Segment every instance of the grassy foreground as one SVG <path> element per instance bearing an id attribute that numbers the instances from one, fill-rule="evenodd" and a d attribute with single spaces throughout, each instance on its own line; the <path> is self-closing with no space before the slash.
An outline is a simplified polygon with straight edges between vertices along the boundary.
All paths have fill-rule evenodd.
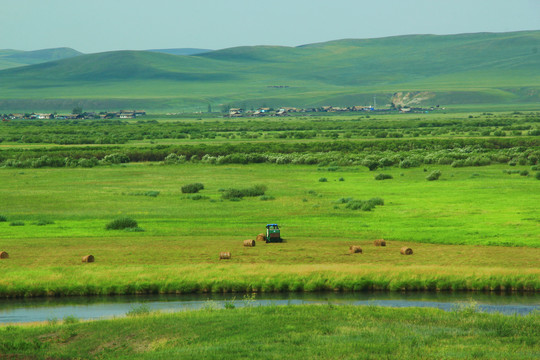
<path id="1" fill-rule="evenodd" d="M 537 312 L 525 317 L 478 313 L 472 307 L 449 312 L 433 309 L 395 309 L 370 306 L 364 307 L 342 306 L 274 306 L 215 310 L 210 306 L 205 310 L 168 314 L 153 314 L 117 319 L 81 323 L 71 317 L 61 324 L 53 323 L 30 326 L 9 326 L 0 328 L 0 357 L 48 359 L 52 358 L 109 359 L 191 359 L 195 358 L 214 359 L 373 359 L 533 359 L 539 357 L 540 317 Z"/>

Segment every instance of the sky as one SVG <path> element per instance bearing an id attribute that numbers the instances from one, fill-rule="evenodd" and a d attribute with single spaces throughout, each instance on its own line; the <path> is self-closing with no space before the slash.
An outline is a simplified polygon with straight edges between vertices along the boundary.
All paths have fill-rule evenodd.
<path id="1" fill-rule="evenodd" d="M 483 32 L 504 32 L 526 30 L 540 30 L 540 0 L 328 0 L 66 0 L 0 0 L 0 49 L 34 50 L 61 47 L 70 47 L 85 53 L 119 50 L 136 50 L 178 48 L 196 48 L 215 49 L 251 45 L 277 45 L 292 46 L 348 38 L 360 39 L 412 34 L 449 34 Z"/>

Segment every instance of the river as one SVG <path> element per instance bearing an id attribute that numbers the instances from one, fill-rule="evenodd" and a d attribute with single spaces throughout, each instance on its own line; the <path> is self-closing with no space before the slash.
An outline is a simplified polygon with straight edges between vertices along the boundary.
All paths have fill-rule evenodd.
<path id="1" fill-rule="evenodd" d="M 157 311 L 170 312 L 192 310 L 208 307 L 216 308 L 254 306 L 320 304 L 401 307 L 428 307 L 450 311 L 460 307 L 475 306 L 478 311 L 489 312 L 497 312 L 509 315 L 525 315 L 535 311 L 540 311 L 540 294 L 522 293 L 517 294 L 469 293 L 435 293 L 413 292 L 402 293 L 388 292 L 359 293 L 262 293 L 250 295 L 240 294 L 201 294 L 179 295 L 149 295 L 127 296 L 46 298 L 18 299 L 0 299 L 0 324 L 50 321 L 61 320 L 67 317 L 74 317 L 82 320 L 110 318 L 126 316 L 127 312 L 146 311 Z"/>

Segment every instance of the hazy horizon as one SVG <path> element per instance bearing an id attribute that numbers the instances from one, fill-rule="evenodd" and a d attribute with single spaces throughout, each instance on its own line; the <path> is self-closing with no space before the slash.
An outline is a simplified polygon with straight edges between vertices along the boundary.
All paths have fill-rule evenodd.
<path id="1" fill-rule="evenodd" d="M 422 34 L 405 34 L 376 37 L 362 38 L 348 38 L 334 39 L 294 45 L 270 44 L 261 44 L 239 45 L 231 46 L 230 48 L 248 46 L 272 46 L 295 47 L 300 47 L 305 45 L 344 40 L 363 40 L 387 38 L 391 37 L 424 35 L 445 36 L 457 35 L 474 34 L 476 33 L 437 34 L 429 34 L 426 33 Z M 212 49 L 197 47 L 187 47 L 183 48 L 179 47 L 175 48 L 155 48 L 139 49 L 122 49 L 98 51 L 94 53 L 114 51 L 152 51 L 165 50 L 188 49 L 192 49 L 214 51 L 228 49 L 228 48 L 220 48 Z M 35 51 L 56 49 L 63 48 L 70 48 L 85 54 L 91 54 L 95 52 L 84 52 L 74 47 L 62 46 L 62 47 L 31 49 L 26 50 L 10 48 L 6 48 L 1 50 L 30 51 Z M 477 32 L 480 33 L 506 33 L 519 32 L 540 31 L 540 30 L 515 30 L 517 31 L 499 32 Z"/>
<path id="2" fill-rule="evenodd" d="M 362 39 L 419 34 L 448 35 L 465 33 L 531 31 L 540 29 L 540 0 L 516 0 L 510 3 L 505 0 L 456 0 L 450 3 L 427 0 L 411 0 L 407 2 L 392 0 L 376 2 L 343 0 L 325 1 L 291 0 L 275 0 L 270 3 L 257 0 L 231 0 L 227 2 L 215 0 L 159 0 L 134 2 L 126 0 L 83 0 L 75 2 L 71 0 L 18 0 L 5 3 L 0 18 L 2 25 L 0 41 L 0 49 L 33 50 L 67 47 L 86 53 L 120 50 L 138 50 L 183 48 L 220 49 L 241 46 L 266 45 L 294 46 L 343 39 Z"/>

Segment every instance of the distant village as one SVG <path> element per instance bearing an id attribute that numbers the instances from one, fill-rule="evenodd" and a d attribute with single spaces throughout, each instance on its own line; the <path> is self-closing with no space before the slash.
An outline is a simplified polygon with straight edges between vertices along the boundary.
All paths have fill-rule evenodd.
<path id="1" fill-rule="evenodd" d="M 375 112 L 380 113 L 389 112 L 412 113 L 423 113 L 440 109 L 438 104 L 436 107 L 423 108 L 419 107 L 402 107 L 380 108 L 376 108 L 373 106 L 355 106 L 347 107 L 325 106 L 314 108 L 305 108 L 283 107 L 276 109 L 265 107 L 254 110 L 246 110 L 239 108 L 230 108 L 228 112 L 228 117 L 252 117 L 275 116 L 286 116 L 301 113 L 342 113 L 365 112 Z"/>
<path id="2" fill-rule="evenodd" d="M 112 119 L 116 118 L 125 119 L 132 119 L 146 115 L 146 112 L 142 110 L 122 110 L 117 112 L 84 112 L 67 114 L 49 113 L 26 113 L 24 114 L 20 113 L 6 114 L 2 115 L 3 121 L 19 119 L 56 119 L 60 120 L 73 119 Z"/>
<path id="3" fill-rule="evenodd" d="M 308 113 L 348 113 L 369 112 L 384 113 L 389 112 L 412 113 L 423 113 L 438 110 L 439 106 L 427 108 L 413 107 L 374 108 L 373 106 L 355 106 L 347 107 L 325 106 L 314 108 L 306 108 L 284 107 L 276 108 L 264 107 L 253 110 L 245 110 L 241 108 L 231 108 L 225 111 L 223 116 L 230 117 L 258 117 L 273 116 L 278 117 L 298 115 Z M 1 115 L 3 122 L 18 119 L 37 119 L 41 120 L 50 119 L 66 120 L 83 119 L 134 119 L 148 114 L 143 110 L 121 110 L 116 112 L 83 112 L 67 114 L 57 113 L 13 113 Z"/>

